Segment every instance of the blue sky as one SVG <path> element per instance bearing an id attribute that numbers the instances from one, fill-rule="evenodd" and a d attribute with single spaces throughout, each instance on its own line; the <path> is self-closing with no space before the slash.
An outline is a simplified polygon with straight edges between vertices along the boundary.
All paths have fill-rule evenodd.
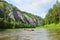
<path id="1" fill-rule="evenodd" d="M 35 15 L 42 16 L 40 17 L 44 18 L 50 8 L 52 8 L 53 4 L 57 1 L 55 0 L 5 0 L 8 2 L 19 8 L 20 10 L 25 11 L 31 13 Z"/>

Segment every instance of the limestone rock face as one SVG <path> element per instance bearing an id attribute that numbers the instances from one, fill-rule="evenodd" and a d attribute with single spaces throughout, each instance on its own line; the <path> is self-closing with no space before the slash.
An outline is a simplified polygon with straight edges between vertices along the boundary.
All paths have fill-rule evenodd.
<path id="1" fill-rule="evenodd" d="M 40 17 L 26 12 L 24 12 L 15 7 L 10 4 L 5 2 L 6 3 L 2 5 L 6 5 L 2 7 L 5 7 L 1 9 L 3 10 L 2 12 L 0 7 L 0 15 L 3 15 L 3 18 L 6 14 L 6 18 L 8 16 L 15 21 L 25 23 L 30 24 L 41 25 L 40 23 L 41 19 Z M 4 13 L 6 11 L 9 13 Z"/>
<path id="2" fill-rule="evenodd" d="M 29 15 L 22 13 L 18 11 L 13 10 L 13 11 L 10 12 L 9 15 L 13 20 L 19 22 L 17 21 L 21 21 L 23 23 L 33 24 L 40 25 L 40 20 L 34 17 L 34 19 L 32 15 L 31 18 Z"/>

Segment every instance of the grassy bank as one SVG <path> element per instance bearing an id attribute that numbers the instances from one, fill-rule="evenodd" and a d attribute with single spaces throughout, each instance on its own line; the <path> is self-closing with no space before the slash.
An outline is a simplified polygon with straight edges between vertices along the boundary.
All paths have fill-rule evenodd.
<path id="1" fill-rule="evenodd" d="M 39 26 L 35 28 L 60 28 L 60 23 L 57 24 L 53 23 L 54 24 L 48 24 L 43 26 Z"/>

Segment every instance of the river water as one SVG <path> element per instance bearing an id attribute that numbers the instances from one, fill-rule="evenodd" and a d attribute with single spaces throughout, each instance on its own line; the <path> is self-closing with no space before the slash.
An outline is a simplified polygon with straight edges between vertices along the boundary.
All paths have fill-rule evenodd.
<path id="1" fill-rule="evenodd" d="M 42 28 L 40 29 L 34 29 L 34 31 L 28 31 L 18 30 L 14 30 L 2 31 L 0 33 L 0 40 L 60 40 L 60 29 L 59 28 L 51 29 Z"/>

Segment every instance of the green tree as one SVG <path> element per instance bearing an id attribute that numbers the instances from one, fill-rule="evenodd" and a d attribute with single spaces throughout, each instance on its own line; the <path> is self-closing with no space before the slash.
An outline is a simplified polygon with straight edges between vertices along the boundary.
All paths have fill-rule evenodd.
<path id="1" fill-rule="evenodd" d="M 47 15 L 46 15 L 45 19 L 45 23 L 48 24 L 55 23 L 59 23 L 60 21 L 60 2 L 56 1 L 56 4 L 53 5 L 53 8 L 50 8 Z"/>

